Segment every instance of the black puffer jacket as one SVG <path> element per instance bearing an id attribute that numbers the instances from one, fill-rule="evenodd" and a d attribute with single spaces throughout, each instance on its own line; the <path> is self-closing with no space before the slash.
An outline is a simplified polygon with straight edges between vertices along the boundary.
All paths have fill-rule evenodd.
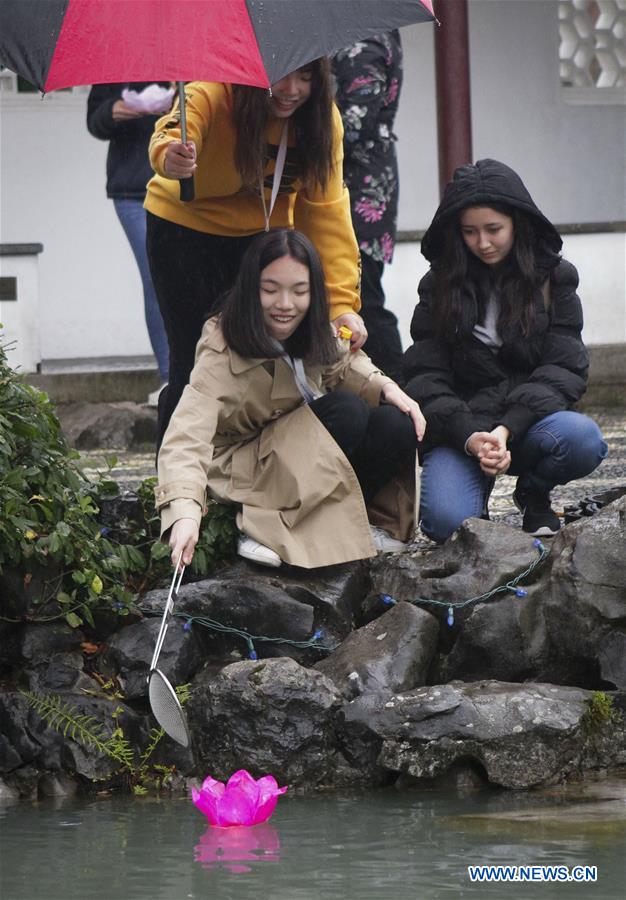
<path id="1" fill-rule="evenodd" d="M 458 169 L 423 240 L 421 250 L 433 265 L 418 287 L 420 300 L 412 318 L 411 333 L 414 343 L 404 355 L 405 390 L 418 401 L 427 420 L 426 447 L 444 445 L 462 450 L 469 436 L 476 431 L 489 431 L 501 424 L 510 430 L 512 443 L 523 436 L 536 421 L 552 413 L 569 408 L 579 400 L 586 388 L 588 357 L 581 339 L 583 320 L 581 303 L 577 294 L 578 276 L 574 266 L 557 255 L 562 243 L 557 231 L 536 207 L 519 177 L 508 167 L 491 159 Z M 534 302 L 535 320 L 532 333 L 525 338 L 518 326 L 509 330 L 496 354 L 470 332 L 480 317 L 475 293 L 470 291 L 465 299 L 470 326 L 468 336 L 444 340 L 436 335 L 433 314 L 438 259 L 443 249 L 443 230 L 465 207 L 497 203 L 521 209 L 528 214 L 540 237 Z M 549 278 L 548 309 L 541 285 Z"/>
<path id="2" fill-rule="evenodd" d="M 144 199 L 147 183 L 154 174 L 148 158 L 148 145 L 159 115 L 147 115 L 128 120 L 113 120 L 112 109 L 115 102 L 120 100 L 124 87 L 140 92 L 152 82 L 144 83 L 122 83 L 94 85 L 91 89 L 88 99 L 87 114 L 87 126 L 90 133 L 97 138 L 110 141 L 107 157 L 107 175 L 106 190 L 108 198 L 119 198 Z M 168 82 L 160 82 L 163 87 L 170 87 Z"/>

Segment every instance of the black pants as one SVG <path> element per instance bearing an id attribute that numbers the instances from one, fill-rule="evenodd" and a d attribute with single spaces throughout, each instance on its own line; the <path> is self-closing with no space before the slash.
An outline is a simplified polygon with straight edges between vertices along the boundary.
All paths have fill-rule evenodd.
<path id="1" fill-rule="evenodd" d="M 394 406 L 384 404 L 378 407 L 369 407 L 360 397 L 337 390 L 310 402 L 310 408 L 326 428 L 349 460 L 357 476 L 366 504 L 371 501 L 379 490 L 414 459 L 417 443 L 415 428 L 411 419 Z"/>
<path id="2" fill-rule="evenodd" d="M 391 378 L 398 382 L 401 378 L 402 360 L 402 348 L 396 316 L 385 305 L 385 297 L 381 281 L 384 269 L 384 264 L 375 260 L 368 254 L 361 252 L 361 266 L 362 270 L 361 291 L 362 306 L 360 312 L 368 331 L 368 339 L 363 349 L 378 368 Z"/>
<path id="3" fill-rule="evenodd" d="M 215 307 L 218 300 L 232 287 L 239 269 L 243 254 L 256 235 L 236 238 L 208 234 L 169 222 L 147 212 L 147 252 L 153 281 L 169 344 L 169 383 L 159 396 L 157 450 L 160 445 L 172 414 L 189 379 L 194 363 L 196 346 L 205 320 Z"/>

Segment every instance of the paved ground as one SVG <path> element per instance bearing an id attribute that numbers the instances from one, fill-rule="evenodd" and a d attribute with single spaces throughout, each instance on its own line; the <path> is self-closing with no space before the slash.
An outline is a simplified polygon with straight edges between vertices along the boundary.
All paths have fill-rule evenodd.
<path id="1" fill-rule="evenodd" d="M 626 411 L 593 410 L 588 412 L 598 423 L 609 446 L 609 454 L 596 471 L 586 478 L 555 488 L 552 494 L 552 504 L 556 512 L 562 512 L 564 507 L 577 504 L 587 497 L 620 485 L 626 486 Z M 502 476 L 496 482 L 490 506 L 493 513 L 492 518 L 516 523 L 522 520 L 511 498 L 515 485 L 514 477 Z"/>
<path id="2" fill-rule="evenodd" d="M 626 484 L 626 410 L 596 409 L 587 412 L 599 423 L 609 447 L 609 455 L 597 470 L 588 477 L 554 489 L 552 496 L 554 510 L 561 513 L 566 506 L 576 505 L 586 498 L 605 490 Z M 93 451 L 83 456 L 86 473 L 94 474 L 105 469 L 104 456 L 117 455 L 118 463 L 110 473 L 125 489 L 133 489 L 142 479 L 155 474 L 153 450 L 143 453 L 135 453 L 124 451 Z M 490 503 L 490 518 L 512 524 L 521 524 L 521 518 L 511 499 L 516 480 L 511 477 L 503 476 L 497 479 Z"/>

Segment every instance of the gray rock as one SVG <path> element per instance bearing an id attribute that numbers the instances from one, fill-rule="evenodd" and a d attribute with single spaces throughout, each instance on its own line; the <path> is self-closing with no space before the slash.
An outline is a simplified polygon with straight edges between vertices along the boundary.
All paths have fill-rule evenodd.
<path id="1" fill-rule="evenodd" d="M 49 585 L 55 582 L 62 571 L 62 566 L 52 561 L 46 566 L 31 560 L 27 568 L 24 561 L 20 570 L 6 568 L 0 574 L 0 613 L 8 618 L 20 618 L 31 616 L 45 615 L 40 601 L 51 593 Z"/>
<path id="2" fill-rule="evenodd" d="M 36 692 L 81 691 L 91 691 L 98 685 L 83 672 L 83 658 L 81 653 L 53 653 L 41 663 L 25 669 L 23 673 L 29 690 Z"/>
<path id="3" fill-rule="evenodd" d="M 249 634 L 276 638 L 299 642 L 309 640 L 314 632 L 314 611 L 312 606 L 294 599 L 277 582 L 251 573 L 246 576 L 238 575 L 223 578 L 217 577 L 185 585 L 179 591 L 174 611 L 188 616 L 208 618 L 227 627 L 240 630 Z M 241 636 L 205 627 L 199 622 L 192 627 L 207 654 L 224 658 L 234 649 L 247 653 L 247 644 Z M 307 654 L 287 644 L 269 641 L 257 641 L 254 646 L 259 657 L 288 655 L 307 659 Z M 148 593 L 140 606 L 144 610 L 161 611 L 168 591 L 159 590 Z"/>
<path id="4" fill-rule="evenodd" d="M 441 606 L 424 603 L 422 607 L 437 616 L 445 626 L 447 616 L 447 605 L 480 595 L 507 582 L 527 569 L 538 557 L 538 552 L 533 543 L 534 539 L 520 530 L 503 524 L 479 519 L 468 519 L 441 548 L 393 558 L 379 557 L 372 562 L 372 597 L 388 594 L 396 600 L 434 599 L 445 605 Z M 455 611 L 455 621 L 461 625 L 471 616 L 475 607 L 469 605 Z"/>
<path id="5" fill-rule="evenodd" d="M 110 640 L 104 663 L 109 673 L 117 677 L 126 699 L 137 699 L 147 697 L 148 691 L 147 679 L 161 620 L 156 618 L 143 620 L 120 631 Z M 188 683 L 202 664 L 203 656 L 194 631 L 184 631 L 180 620 L 173 619 L 169 626 L 158 661 L 158 667 L 174 686 Z"/>
<path id="6" fill-rule="evenodd" d="M 83 672 L 83 657 L 80 645 L 84 638 L 83 632 L 70 628 L 63 620 L 51 623 L 27 625 L 22 630 L 19 637 L 19 659 L 22 665 L 20 682 L 35 692 L 79 691 L 94 689 L 94 682 Z"/>
<path id="7" fill-rule="evenodd" d="M 78 788 L 77 782 L 64 773 L 46 773 L 40 778 L 38 786 L 39 794 L 44 797 L 67 798 L 75 796 Z"/>
<path id="8" fill-rule="evenodd" d="M 99 449 L 128 449 L 155 443 L 157 430 L 157 414 L 155 409 L 129 402 L 109 403 L 94 403 L 81 402 L 57 406 L 57 412 L 65 437 L 70 445 L 82 450 Z"/>
<path id="9" fill-rule="evenodd" d="M 236 663 L 227 666 L 214 679 L 202 673 L 196 680 L 189 704 L 189 722 L 198 769 L 201 774 L 223 779 L 239 768 L 246 768 L 257 776 L 272 773 L 281 784 L 312 788 L 329 784 L 359 782 L 361 773 L 350 770 L 336 748 L 333 722 L 334 714 L 341 702 L 340 694 L 330 679 L 316 671 L 303 668 L 291 658 Z"/>
<path id="10" fill-rule="evenodd" d="M 84 639 L 82 632 L 71 628 L 63 620 L 53 623 L 29 625 L 25 627 L 22 633 L 21 648 L 21 656 L 24 664 L 37 666 L 47 661 L 52 654 L 79 652 L 81 643 Z"/>
<path id="11" fill-rule="evenodd" d="M 17 692 L 1 692 L 0 697 L 0 772 L 9 773 L 27 765 L 37 759 L 41 748 L 41 737 L 46 727 L 40 718 L 31 710 L 23 696 Z"/>
<path id="12" fill-rule="evenodd" d="M 277 586 L 296 601 L 311 606 L 314 610 L 315 628 L 321 628 L 338 638 L 345 637 L 353 627 L 360 610 L 361 602 L 370 587 L 369 568 L 366 560 L 309 570 L 286 566 L 277 571 L 264 571 L 240 559 L 233 565 L 220 574 L 219 578 L 245 579 L 249 582 Z"/>
<path id="13" fill-rule="evenodd" d="M 38 788 L 40 777 L 40 772 L 33 766 L 27 765 L 13 772 L 6 776 L 7 785 L 15 792 L 21 800 L 33 801 L 38 799 Z"/>
<path id="14" fill-rule="evenodd" d="M 602 680 L 622 689 L 626 687 L 626 634 L 619 631 L 612 631 L 606 635 L 605 639 L 598 648 L 598 658 Z"/>
<path id="15" fill-rule="evenodd" d="M 526 788 L 559 780 L 581 770 L 626 761 L 626 735 L 623 725 L 609 722 L 595 726 L 589 733 L 586 718 L 591 693 L 580 689 L 543 684 L 514 684 L 489 681 L 470 684 L 454 683 L 421 688 L 401 695 L 367 694 L 343 707 L 338 717 L 338 731 L 346 753 L 353 762 L 379 778 L 381 769 L 427 779 L 439 777 L 456 763 L 471 761 L 483 768 L 489 782 L 510 788 Z"/>
<path id="16" fill-rule="evenodd" d="M 462 627 L 457 630 L 455 641 L 448 655 L 442 655 L 436 681 L 443 682 L 458 679 L 466 681 L 476 681 L 490 678 L 505 681 L 522 681 L 550 678 L 550 645 L 545 624 L 544 611 L 547 590 L 545 583 L 527 587 L 528 595 L 521 599 L 509 593 L 496 600 L 474 605 Z"/>
<path id="17" fill-rule="evenodd" d="M 21 654 L 21 644 L 23 625 L 21 624 L 0 622 L 0 672 L 3 668 L 6 673 L 10 673 L 15 667 L 19 667 L 22 661 Z"/>
<path id="18" fill-rule="evenodd" d="M 337 650 L 327 658 L 315 664 L 314 668 L 331 678 L 346 699 L 351 699 L 365 692 L 387 691 L 391 693 L 423 685 L 436 647 L 439 628 L 437 621 L 431 614 L 406 603 L 399 603 L 376 620 L 355 631 L 346 638 Z"/>
<path id="19" fill-rule="evenodd" d="M 596 687 L 614 686 L 621 689 L 626 688 L 626 637 L 622 626 L 626 619 L 626 497 L 621 497 L 590 518 L 582 519 L 563 528 L 553 543 L 552 554 L 554 558 L 551 574 L 550 593 L 545 602 L 546 625 L 560 666 L 560 680 L 566 683 Z"/>
<path id="20" fill-rule="evenodd" d="M 0 806 L 9 805 L 18 801 L 19 801 L 20 797 L 19 791 L 14 787 L 6 782 L 4 779 L 0 778 Z"/>
<path id="21" fill-rule="evenodd" d="M 551 556 L 524 582 L 529 596 L 518 598 L 509 592 L 456 609 L 454 627 L 446 625 L 447 607 L 503 584 L 526 570 L 539 556 L 530 537 L 505 525 L 470 519 L 444 547 L 310 572 L 288 567 L 272 573 L 242 561 L 211 578 L 182 588 L 170 628 L 160 665 L 174 685 L 194 680 L 188 710 L 198 774 L 224 778 L 242 766 L 258 775 L 270 772 L 296 788 L 396 782 L 403 786 L 426 779 L 477 787 L 477 771 L 496 784 L 517 789 L 547 783 L 592 769 L 626 763 L 623 721 L 589 717 L 588 690 L 616 686 L 614 709 L 626 711 L 626 497 L 564 528 L 552 544 Z M 46 625 L 19 622 L 3 627 L 2 675 L 39 693 L 56 692 L 81 715 L 92 716 L 110 733 L 116 707 L 121 706 L 120 720 L 138 760 L 155 720 L 115 700 L 91 695 L 98 685 L 82 670 L 81 633 L 60 622 Z M 121 765 L 50 730 L 18 692 L 0 693 L 0 772 L 10 795 L 29 797 L 57 789 L 62 772 L 86 780 L 113 779 Z M 104 676 L 115 675 L 127 693 L 146 712 L 146 679 L 167 590 L 159 590 L 142 599 L 142 608 L 155 616 L 126 625 L 111 638 L 106 655 L 92 659 Z M 153 759 L 187 774 L 194 768 L 191 754 L 164 738 Z M 261 660 L 225 664 L 248 654 L 247 642 L 237 631 L 273 639 L 254 643 Z M 32 596 L 22 603 L 15 580 L 11 602 L 19 610 L 34 608 Z M 319 628 L 331 656 L 307 644 Z M 442 607 L 404 602 L 420 598 L 441 600 Z M 384 607 L 378 598 L 383 592 L 396 598 L 396 606 Z M 204 629 L 198 616 L 221 624 Z M 191 631 L 182 631 L 185 616 L 192 617 Z M 125 523 L 131 523 L 134 507 L 130 503 Z M 441 684 L 424 688 L 424 680 Z"/>
<path id="22" fill-rule="evenodd" d="M 121 763 L 101 753 L 92 746 L 87 746 L 48 726 L 38 713 L 28 705 L 25 697 L 19 692 L 0 693 L 0 719 L 2 726 L 0 737 L 0 771 L 11 785 L 18 789 L 22 797 L 37 797 L 39 779 L 43 773 L 75 773 L 90 781 L 112 778 L 121 767 Z M 118 722 L 132 747 L 144 748 L 147 743 L 151 722 L 119 701 L 70 693 L 58 693 L 59 697 L 68 708 L 70 717 L 75 720 L 81 716 L 90 718 L 82 722 L 89 731 L 100 725 L 104 737 L 110 735 Z M 121 710 L 116 721 L 112 716 L 117 709 Z"/>
<path id="23" fill-rule="evenodd" d="M 139 713 L 117 699 L 112 700 L 98 697 L 85 697 L 74 694 L 67 694 L 62 697 L 75 708 L 76 713 L 92 717 L 95 722 L 103 726 L 104 735 L 110 735 L 118 723 L 131 748 L 135 748 L 135 760 L 138 761 L 139 751 L 147 746 L 149 731 L 153 724 L 151 718 Z M 122 767 L 121 762 L 101 753 L 93 747 L 62 737 L 60 767 L 63 771 L 75 773 L 90 781 L 114 778 Z M 51 760 L 43 753 L 42 762 L 46 769 L 52 769 Z M 113 720 L 113 712 L 120 710 L 118 717 Z"/>
<path id="24" fill-rule="evenodd" d="M 371 602 L 379 594 L 388 594 L 396 600 L 435 599 L 440 605 L 425 603 L 419 606 L 440 620 L 439 662 L 431 674 L 431 679 L 443 682 L 456 678 L 470 681 L 491 678 L 510 680 L 547 678 L 551 671 L 548 664 L 549 642 L 543 615 L 543 604 L 547 589 L 548 562 L 542 563 L 521 586 L 527 591 L 528 597 L 519 598 L 511 591 L 498 592 L 486 602 L 456 605 L 506 584 L 523 573 L 540 558 L 534 539 L 517 528 L 479 519 L 468 519 L 441 548 L 389 560 L 382 557 L 373 562 Z M 453 605 L 454 626 L 448 627 L 448 604 Z M 543 576 L 543 581 L 532 583 Z"/>

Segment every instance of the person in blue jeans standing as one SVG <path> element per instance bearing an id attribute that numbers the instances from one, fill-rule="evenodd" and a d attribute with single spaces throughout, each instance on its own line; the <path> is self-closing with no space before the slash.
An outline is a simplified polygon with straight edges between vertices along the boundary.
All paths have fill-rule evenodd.
<path id="1" fill-rule="evenodd" d="M 523 515 L 523 530 L 536 536 L 552 536 L 560 529 L 559 519 L 550 505 L 550 490 L 591 473 L 608 453 L 597 423 L 572 409 L 587 388 L 588 356 L 581 338 L 583 322 L 576 267 L 559 255 L 563 243 L 553 224 L 540 212 L 517 173 L 499 161 L 485 159 L 457 169 L 420 247 L 432 266 L 418 286 L 419 299 L 410 327 L 414 343 L 404 355 L 405 391 L 418 402 L 429 424 L 421 453 L 423 467 L 420 515 L 422 532 L 443 543 L 467 517 L 488 517 L 488 500 L 496 476 L 505 473 L 518 476 L 513 499 Z"/>
<path id="2" fill-rule="evenodd" d="M 87 112 L 87 128 L 94 137 L 109 141 L 106 189 L 108 197 L 113 200 L 115 211 L 123 228 L 137 263 L 143 287 L 145 319 L 150 341 L 163 385 L 168 382 L 169 358 L 168 343 L 150 272 L 146 250 L 146 212 L 143 207 L 147 182 L 154 175 L 148 157 L 148 145 L 156 122 L 161 114 L 148 115 L 135 111 L 122 100 L 122 89 L 129 88 L 140 93 L 149 83 L 118 83 L 93 86 L 88 97 Z M 147 398 L 150 404 L 156 406 L 159 390 Z M 166 88 L 170 83 L 160 83 Z"/>

